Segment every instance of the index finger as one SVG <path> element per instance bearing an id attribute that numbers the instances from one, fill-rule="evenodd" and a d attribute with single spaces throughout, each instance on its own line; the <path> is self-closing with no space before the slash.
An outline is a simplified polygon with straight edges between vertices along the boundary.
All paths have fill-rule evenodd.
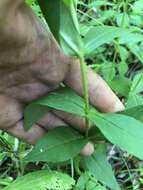
<path id="1" fill-rule="evenodd" d="M 88 68 L 87 73 L 89 92 L 89 99 L 90 103 L 94 106 L 99 110 L 103 112 L 117 112 L 123 110 L 124 110 L 124 106 L 117 96 L 115 94 L 107 84 L 99 75 L 89 68 Z M 71 63 L 70 68 L 68 72 L 65 80 L 65 84 L 70 87 L 74 90 L 80 95 L 83 96 L 82 83 L 80 67 L 79 61 L 75 60 Z"/>

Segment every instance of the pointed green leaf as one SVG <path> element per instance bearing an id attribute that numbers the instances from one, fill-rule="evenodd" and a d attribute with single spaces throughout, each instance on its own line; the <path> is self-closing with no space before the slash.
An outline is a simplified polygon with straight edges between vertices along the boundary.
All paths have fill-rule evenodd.
<path id="1" fill-rule="evenodd" d="M 121 114 L 124 114 L 135 118 L 136 119 L 141 121 L 142 123 L 143 121 L 143 104 L 138 106 L 132 107 L 131 108 L 124 110 L 126 111 L 121 112 Z"/>
<path id="2" fill-rule="evenodd" d="M 126 108 L 130 108 L 141 105 L 143 104 L 143 96 L 141 95 L 136 94 L 132 93 L 129 93 L 128 99 L 126 103 Z"/>
<path id="3" fill-rule="evenodd" d="M 89 157 L 84 157 L 83 160 L 85 167 L 89 170 L 91 174 L 95 176 L 97 180 L 98 180 L 105 185 L 115 190 L 119 190 L 120 188 L 114 176 L 114 174 L 110 165 L 107 160 L 106 151 L 105 145 L 101 145 L 103 144 L 97 146 L 95 151 L 94 154 Z"/>
<path id="4" fill-rule="evenodd" d="M 109 82 L 109 84 L 112 89 L 113 90 L 120 95 L 123 96 L 127 97 L 129 93 L 131 85 L 131 81 L 128 79 L 122 76 L 116 76 L 113 80 Z"/>
<path id="5" fill-rule="evenodd" d="M 142 95 L 138 94 L 142 91 L 143 91 L 143 75 L 142 73 L 138 73 L 134 78 L 132 83 L 128 97 L 127 104 L 126 102 L 126 107 L 129 108 L 137 106 L 143 104 L 143 99 Z"/>
<path id="6" fill-rule="evenodd" d="M 122 149 L 127 151 L 129 153 L 141 159 L 143 159 L 143 151 L 141 151 L 141 150 L 143 146 L 143 123 L 131 117 L 125 115 L 117 114 L 96 114 L 92 113 L 89 115 L 89 119 L 96 124 L 96 125 L 101 131 L 108 140 L 114 144 L 118 146 Z"/>
<path id="7" fill-rule="evenodd" d="M 121 28 L 110 26 L 95 26 L 97 27 L 93 27 L 89 30 L 84 39 L 85 49 L 85 54 L 90 55 L 88 54 L 93 54 L 96 49 L 100 46 L 107 43 L 111 42 L 114 39 L 123 35 L 126 35 L 131 32 L 130 30 L 126 30 Z"/>
<path id="8" fill-rule="evenodd" d="M 50 162 L 54 163 L 57 162 L 63 162 L 68 160 L 74 157 L 78 154 L 80 153 L 81 149 L 85 146 L 88 141 L 87 139 L 86 139 L 81 135 L 77 132 L 71 128 L 67 127 L 58 127 L 60 128 L 56 128 L 50 131 L 40 140 L 38 142 L 30 153 L 26 156 L 25 160 L 28 161 L 32 162 L 39 161 Z"/>
<path id="9" fill-rule="evenodd" d="M 137 94 L 135 93 L 141 93 L 139 92 L 143 91 L 143 73 L 138 73 L 134 78 L 134 79 L 132 83 L 131 90 L 130 89 L 131 93 Z"/>
<path id="10" fill-rule="evenodd" d="M 47 96 L 41 98 L 33 102 L 29 105 L 26 108 L 24 112 L 24 125 L 25 129 L 30 129 L 34 123 L 38 121 L 42 115 L 43 116 L 49 109 L 55 109 L 78 115 L 84 117 L 85 115 L 84 109 L 85 107 L 84 100 L 73 91 L 69 88 L 62 88 L 52 92 Z"/>
<path id="11" fill-rule="evenodd" d="M 40 118 L 49 111 L 49 108 L 45 106 L 42 106 L 38 104 L 35 104 L 34 102 L 32 103 L 28 106 L 26 108 L 24 111 L 24 127 L 26 130 L 30 129 L 33 125 L 35 123 L 40 119 L 42 119 Z"/>
<path id="12" fill-rule="evenodd" d="M 38 2 L 52 33 L 63 49 L 66 54 L 69 55 L 80 55 L 82 50 L 82 40 L 79 33 L 79 29 L 77 17 L 76 12 L 76 3 L 78 3 L 74 0 L 46 0 L 48 1 L 42 0 L 38 0 Z"/>
<path id="13" fill-rule="evenodd" d="M 142 64 L 143 64 L 143 56 L 141 47 L 139 45 L 132 43 L 128 45 L 128 47 L 133 54 L 137 57 Z"/>

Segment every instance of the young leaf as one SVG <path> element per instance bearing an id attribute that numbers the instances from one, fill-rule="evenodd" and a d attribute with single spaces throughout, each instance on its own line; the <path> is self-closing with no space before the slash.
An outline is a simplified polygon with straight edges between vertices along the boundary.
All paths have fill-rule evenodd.
<path id="1" fill-rule="evenodd" d="M 1 190 L 43 190 L 47 189 L 62 190 L 71 190 L 73 185 L 75 184 L 74 180 L 69 176 L 65 174 L 61 173 L 60 172 L 43 170 L 44 171 L 38 171 L 30 173 L 24 176 L 19 177 L 12 183 L 6 187 Z"/>
<path id="2" fill-rule="evenodd" d="M 111 167 L 107 160 L 106 151 L 105 145 L 100 144 L 102 145 L 98 145 L 94 153 L 94 154 L 89 157 L 84 157 L 83 159 L 83 163 L 90 173 L 95 176 L 95 178 L 105 185 L 115 190 L 119 190 L 120 188 L 115 178 Z"/>
<path id="3" fill-rule="evenodd" d="M 45 114 L 50 109 L 55 109 L 78 115 L 83 117 L 84 116 L 85 116 L 84 108 L 85 108 L 84 100 L 73 91 L 69 88 L 61 88 L 56 91 L 52 92 L 47 96 L 41 98 L 33 102 L 29 105 L 26 108 L 24 112 L 24 125 L 25 129 L 30 129 L 35 122 L 39 120 L 41 116 Z M 35 109 L 36 108 L 38 109 Z"/>
<path id="4" fill-rule="evenodd" d="M 116 21 L 118 26 L 121 27 L 123 26 L 125 29 L 125 27 L 129 27 L 130 23 L 130 19 L 128 14 L 126 13 L 117 13 L 116 17 Z"/>
<path id="5" fill-rule="evenodd" d="M 96 125 L 101 131 L 104 135 L 109 141 L 130 153 L 137 157 L 141 159 L 143 159 L 143 153 L 141 150 L 143 146 L 143 124 L 139 121 L 131 117 L 125 115 L 117 114 L 98 114 L 90 113 L 89 115 L 89 119 L 96 124 Z"/>
<path id="6" fill-rule="evenodd" d="M 112 40 L 123 35 L 126 35 L 131 32 L 129 31 L 131 30 L 127 30 L 116 27 L 110 26 L 96 26 L 98 27 L 93 27 L 89 30 L 84 39 L 85 49 L 85 54 L 90 55 L 88 54 L 93 54 L 96 49 L 97 48 L 102 45 L 106 43 L 108 43 L 112 41 L 114 41 Z"/>
<path id="7" fill-rule="evenodd" d="M 128 67 L 127 63 L 123 61 L 124 62 L 120 62 L 117 67 L 118 67 L 118 70 L 120 74 L 120 76 L 124 76 L 127 72 L 128 71 Z"/>
<path id="8" fill-rule="evenodd" d="M 124 64 L 129 56 L 129 52 L 124 46 L 118 45 L 118 49 L 117 50 L 119 54 L 122 61 L 121 64 L 123 62 Z"/>
<path id="9" fill-rule="evenodd" d="M 26 156 L 25 160 L 31 162 L 39 161 L 50 162 L 54 163 L 57 162 L 63 162 L 68 160 L 76 156 L 86 144 L 88 141 L 81 135 L 77 132 L 71 128 L 65 127 L 58 127 L 60 128 L 56 128 L 50 131 L 40 140 L 38 142 L 31 152 Z"/>
<path id="10" fill-rule="evenodd" d="M 82 48 L 82 41 L 79 33 L 79 29 L 76 12 L 76 3 L 78 3 L 74 0 L 47 0 L 49 1 L 42 0 L 38 0 L 38 2 L 44 15 L 47 22 L 49 26 L 51 31 L 53 34 L 55 38 L 59 43 L 67 55 L 77 55 L 81 54 Z"/>

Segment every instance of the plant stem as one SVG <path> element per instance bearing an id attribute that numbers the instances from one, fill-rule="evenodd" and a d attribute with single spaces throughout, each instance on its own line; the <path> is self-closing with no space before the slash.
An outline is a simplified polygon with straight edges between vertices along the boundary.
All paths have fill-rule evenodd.
<path id="1" fill-rule="evenodd" d="M 128 9 L 128 0 L 124 0 L 123 3 L 123 12 L 122 23 L 121 24 L 122 28 L 126 28 L 126 16 Z"/>
<path id="2" fill-rule="evenodd" d="M 85 103 L 85 111 L 86 119 L 85 117 L 86 132 L 86 137 L 88 137 L 89 123 L 88 118 L 87 120 L 87 116 L 89 112 L 89 97 L 88 86 L 87 71 L 87 66 L 84 60 L 84 57 L 82 56 L 80 56 L 80 64 L 82 79 L 82 85 L 84 97 Z"/>
<path id="3" fill-rule="evenodd" d="M 74 180 L 74 163 L 72 158 L 71 161 L 71 176 Z"/>

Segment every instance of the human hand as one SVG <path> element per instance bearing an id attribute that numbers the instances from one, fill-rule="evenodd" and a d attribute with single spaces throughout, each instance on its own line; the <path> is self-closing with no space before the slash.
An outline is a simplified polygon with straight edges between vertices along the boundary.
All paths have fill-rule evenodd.
<path id="1" fill-rule="evenodd" d="M 80 71 L 78 60 L 65 56 L 54 39 L 50 32 L 45 29 L 45 28 L 31 10 L 24 2 L 23 0 L 17 0 L 13 1 L 9 0 L 0 0 L 0 36 L 1 34 L 0 43 L 0 129 L 5 131 L 32 144 L 33 144 L 47 132 L 49 128 L 66 125 L 74 127 L 75 125 L 80 130 L 84 130 L 85 126 L 84 119 L 78 117 L 64 112 L 54 111 L 48 113 L 27 132 L 23 128 L 23 111 L 26 105 L 32 101 L 42 96 L 46 95 L 57 88 L 61 82 L 63 82 L 74 90 L 80 95 L 82 96 L 82 87 Z M 89 93 L 90 103 L 103 112 L 114 112 L 125 109 L 120 101 L 103 80 L 103 79 L 91 70 L 88 70 Z M 85 154 L 90 154 L 93 150 L 92 144 L 88 144 L 82 152 Z"/>

